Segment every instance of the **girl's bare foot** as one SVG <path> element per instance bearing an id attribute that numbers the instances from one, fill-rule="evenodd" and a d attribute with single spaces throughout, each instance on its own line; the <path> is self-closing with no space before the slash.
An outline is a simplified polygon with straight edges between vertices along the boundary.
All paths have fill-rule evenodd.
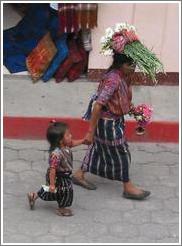
<path id="1" fill-rule="evenodd" d="M 59 208 L 56 210 L 56 214 L 60 216 L 73 216 L 72 210 L 70 209 L 69 209 L 62 207 L 63 208 Z"/>
<path id="2" fill-rule="evenodd" d="M 30 209 L 33 210 L 35 205 L 35 202 L 38 197 L 37 193 L 33 192 L 29 192 L 27 195 L 29 203 Z"/>

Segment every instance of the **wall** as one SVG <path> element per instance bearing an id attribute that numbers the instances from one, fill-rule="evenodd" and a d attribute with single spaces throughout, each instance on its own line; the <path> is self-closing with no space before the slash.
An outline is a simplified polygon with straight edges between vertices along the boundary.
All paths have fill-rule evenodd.
<path id="1" fill-rule="evenodd" d="M 89 65 L 89 69 L 103 69 L 108 67 L 111 61 L 111 59 L 100 54 L 99 55 L 100 47 L 100 38 L 104 33 L 106 28 L 113 25 L 118 22 L 127 22 L 133 24 L 137 29 L 139 36 L 144 43 L 155 52 L 164 64 L 166 72 L 179 72 L 179 7 L 178 3 L 100 3 L 98 10 L 98 27 L 92 31 L 92 39 L 93 49 L 90 54 Z"/>
<path id="2" fill-rule="evenodd" d="M 166 72 L 179 72 L 179 10 L 178 3 L 100 3 L 98 10 L 98 27 L 92 30 L 92 41 L 93 49 L 90 54 L 89 63 L 89 69 L 103 69 L 108 67 L 111 61 L 111 59 L 100 54 L 99 55 L 100 47 L 100 38 L 104 33 L 106 28 L 113 25 L 117 22 L 123 22 L 125 21 L 132 24 L 136 26 L 141 39 L 148 47 L 153 49 L 162 61 L 164 64 Z M 3 29 L 5 29 L 14 26 L 21 18 L 11 7 L 9 4 L 4 4 L 4 16 Z M 5 67 L 3 67 L 3 72 L 6 74 L 10 74 Z M 27 72 L 23 72 L 22 74 L 27 74 Z"/>

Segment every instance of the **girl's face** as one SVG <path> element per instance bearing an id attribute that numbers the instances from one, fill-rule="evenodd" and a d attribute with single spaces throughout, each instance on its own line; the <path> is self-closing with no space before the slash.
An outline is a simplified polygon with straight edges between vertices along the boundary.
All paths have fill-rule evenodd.
<path id="1" fill-rule="evenodd" d="M 64 145 L 66 146 L 70 146 L 72 141 L 72 135 L 69 129 L 66 129 L 66 131 L 64 135 L 63 142 Z"/>

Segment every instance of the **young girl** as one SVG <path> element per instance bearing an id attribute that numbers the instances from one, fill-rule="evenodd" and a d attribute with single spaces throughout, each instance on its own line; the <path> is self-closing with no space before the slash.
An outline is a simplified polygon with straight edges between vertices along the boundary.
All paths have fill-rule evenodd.
<path id="1" fill-rule="evenodd" d="M 56 211 L 57 214 L 61 216 L 73 216 L 71 209 L 66 208 L 72 205 L 73 198 L 73 194 L 72 181 L 71 177 L 73 165 L 72 166 L 73 158 L 71 148 L 85 143 L 83 139 L 79 140 L 72 140 L 72 136 L 69 129 L 68 125 L 62 122 L 52 121 L 50 125 L 47 130 L 47 139 L 50 144 L 49 163 L 49 167 L 47 171 L 46 178 L 46 182 L 49 187 L 48 192 L 45 191 L 45 188 L 42 187 L 38 192 L 29 192 L 28 197 L 30 209 L 33 209 L 37 198 L 41 198 L 42 200 L 49 201 L 58 201 L 58 208 Z"/>

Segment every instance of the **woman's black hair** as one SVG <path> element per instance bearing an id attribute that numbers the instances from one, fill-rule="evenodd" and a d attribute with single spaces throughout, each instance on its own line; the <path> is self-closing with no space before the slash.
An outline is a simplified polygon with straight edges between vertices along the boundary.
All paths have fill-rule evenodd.
<path id="1" fill-rule="evenodd" d="M 51 151 L 55 149 L 56 147 L 60 147 L 60 142 L 63 138 L 66 131 L 67 128 L 68 130 L 68 125 L 66 123 L 60 122 L 54 122 L 54 121 L 50 123 L 50 125 L 47 130 L 47 139 L 50 145 L 50 147 L 49 151 Z"/>
<path id="2" fill-rule="evenodd" d="M 112 65 L 108 68 L 107 72 L 108 72 L 114 69 L 120 69 L 122 65 L 126 63 L 130 65 L 133 63 L 133 59 L 129 57 L 128 57 L 124 54 L 114 53 L 113 57 L 113 61 Z"/>

